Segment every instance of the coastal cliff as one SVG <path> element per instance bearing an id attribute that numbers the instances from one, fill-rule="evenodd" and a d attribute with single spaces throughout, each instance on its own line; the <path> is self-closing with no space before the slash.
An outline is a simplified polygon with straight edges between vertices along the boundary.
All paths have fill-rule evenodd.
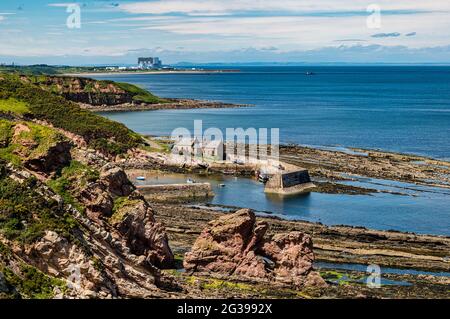
<path id="1" fill-rule="evenodd" d="M 68 100 L 75 102 L 96 106 L 110 106 L 123 104 L 127 103 L 132 104 L 136 104 L 143 103 L 152 104 L 168 102 L 167 100 L 159 98 L 149 92 L 131 84 L 96 80 L 88 78 L 65 76 L 48 76 L 44 75 L 36 76 L 27 76 L 23 75 L 19 78 L 25 83 L 30 83 L 40 87 L 42 89 L 62 96 Z"/>
<path id="2" fill-rule="evenodd" d="M 34 85 L 45 91 L 61 96 L 67 100 L 77 103 L 82 108 L 95 112 L 108 111 L 112 112 L 117 111 L 130 111 L 149 110 L 172 109 L 219 108 L 223 108 L 242 107 L 243 105 L 187 99 L 161 98 L 154 95 L 148 91 L 132 84 L 116 82 L 104 80 L 96 80 L 82 77 L 66 76 L 34 75 L 22 75 L 17 75 L 21 82 Z"/>
<path id="3" fill-rule="evenodd" d="M 122 167 L 138 165 L 169 169 L 152 157 L 148 140 L 124 126 L 81 108 L 79 104 L 48 88 L 16 75 L 0 74 L 0 298 L 232 298 L 308 298 L 447 297 L 450 280 L 436 272 L 449 272 L 448 254 L 450 243 L 449 237 L 421 235 L 390 231 L 377 231 L 359 227 L 337 226 L 331 227 L 320 224 L 258 216 L 251 210 L 234 210 L 194 207 L 173 202 L 158 203 L 144 197 L 127 176 Z M 365 265 L 369 263 L 401 269 L 421 270 L 416 274 L 382 274 L 384 278 L 401 284 L 383 286 L 374 290 L 365 285 L 366 271 L 343 271 L 339 265 Z M 374 157 L 376 165 L 386 166 L 385 161 L 393 164 L 385 173 L 411 170 L 414 164 L 380 154 L 365 158 L 344 157 L 354 169 L 364 166 Z M 311 165 L 318 162 L 298 155 L 289 157 L 290 161 L 308 160 L 314 175 L 335 173 Z M 308 149 L 288 148 L 291 153 L 300 152 L 335 159 L 341 157 Z M 331 268 L 316 269 L 316 262 L 327 262 Z M 423 170 L 413 173 L 419 178 L 434 173 Z M 348 167 L 335 165 L 338 171 L 347 171 Z"/>
<path id="4" fill-rule="evenodd" d="M 0 74 L 0 298 L 162 298 L 212 296 L 215 292 L 200 292 L 163 269 L 175 269 L 177 263 L 164 225 L 160 223 L 152 204 L 143 197 L 117 163 L 123 161 L 127 156 L 145 148 L 145 140 L 124 126 L 82 109 L 63 92 L 72 91 L 89 82 L 80 79 L 67 84 L 58 79 L 50 82 L 34 81 L 27 77 Z M 282 283 L 286 289 L 296 289 L 296 282 L 308 283 L 306 277 L 312 270 L 308 269 L 296 277 L 299 281 Z M 309 261 L 312 251 L 303 251 L 300 246 L 295 251 Z M 296 263 L 282 266 L 295 270 Z M 50 89 L 51 85 L 58 86 L 57 93 Z M 116 90 L 114 84 L 104 90 Z M 120 95 L 122 91 L 118 90 L 113 93 Z"/>

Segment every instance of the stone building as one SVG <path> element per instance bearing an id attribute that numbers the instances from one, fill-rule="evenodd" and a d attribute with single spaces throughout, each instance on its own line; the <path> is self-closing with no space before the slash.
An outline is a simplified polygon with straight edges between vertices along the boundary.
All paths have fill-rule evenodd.
<path id="1" fill-rule="evenodd" d="M 205 159 L 209 159 L 218 161 L 222 161 L 224 158 L 224 145 L 222 141 L 220 140 L 213 140 L 211 141 L 205 141 L 203 144 L 202 150 L 203 158 Z"/>
<path id="2" fill-rule="evenodd" d="M 224 158 L 224 143 L 220 140 L 204 141 L 200 141 L 196 138 L 182 138 L 176 141 L 172 149 L 172 154 L 183 156 L 187 159 L 188 157 L 206 160 L 215 161 L 222 161 Z"/>

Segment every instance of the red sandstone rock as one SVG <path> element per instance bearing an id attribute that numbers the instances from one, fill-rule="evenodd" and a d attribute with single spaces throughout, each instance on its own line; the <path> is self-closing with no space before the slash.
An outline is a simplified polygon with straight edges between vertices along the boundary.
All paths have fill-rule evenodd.
<path id="1" fill-rule="evenodd" d="M 265 243 L 260 249 L 260 253 L 264 255 L 275 263 L 273 274 L 278 280 L 298 286 L 302 286 L 306 284 L 318 286 L 325 283 L 318 274 L 313 271 L 313 263 L 314 259 L 313 248 L 313 244 L 310 236 L 300 232 L 292 232 L 285 234 L 280 234 L 276 235 L 269 241 Z"/>
<path id="2" fill-rule="evenodd" d="M 168 243 L 168 239 L 163 225 L 155 221 L 153 209 L 149 205 L 139 194 L 133 193 L 130 198 L 114 215 L 112 219 L 112 223 L 121 234 L 126 238 L 127 244 L 133 254 L 146 256 L 146 261 L 160 268 L 166 268 L 172 265 L 174 258 Z"/>
<path id="3" fill-rule="evenodd" d="M 298 287 L 307 285 L 320 286 L 326 285 L 318 273 L 313 271 L 314 255 L 312 249 L 312 241 L 309 235 L 299 232 L 294 232 L 276 235 L 272 240 L 263 240 L 268 226 L 266 223 L 258 223 L 252 210 L 244 209 L 232 214 L 228 214 L 210 222 L 202 232 L 192 248 L 191 252 L 187 253 L 184 260 L 184 266 L 187 271 L 198 272 L 212 272 L 261 279 L 275 280 Z"/>
<path id="4" fill-rule="evenodd" d="M 107 190 L 112 196 L 116 196 L 121 197 L 130 195 L 135 189 L 134 185 L 130 182 L 124 170 L 119 167 L 112 165 L 108 164 L 101 168 L 100 177 L 101 183 L 106 186 Z"/>

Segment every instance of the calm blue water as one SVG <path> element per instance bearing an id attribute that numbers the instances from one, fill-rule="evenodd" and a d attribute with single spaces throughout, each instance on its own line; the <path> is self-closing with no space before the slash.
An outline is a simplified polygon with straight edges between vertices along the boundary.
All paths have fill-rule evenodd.
<path id="1" fill-rule="evenodd" d="M 450 160 L 450 67 L 407 67 L 395 66 L 373 67 L 344 67 L 318 66 L 313 67 L 245 67 L 238 73 L 201 74 L 127 75 L 95 76 L 99 79 L 109 79 L 137 84 L 163 97 L 181 97 L 213 100 L 236 103 L 251 104 L 255 107 L 242 109 L 182 110 L 153 111 L 134 113 L 106 114 L 110 118 L 120 121 L 136 131 L 147 134 L 168 135 L 175 127 L 186 127 L 192 129 L 194 119 L 202 119 L 205 127 L 218 127 L 222 129 L 229 127 L 279 127 L 281 141 L 308 145 L 371 148 L 423 155 Z M 315 72 L 315 76 L 305 76 L 306 71 Z"/>
<path id="2" fill-rule="evenodd" d="M 268 212 L 287 219 L 298 219 L 316 222 L 321 222 L 327 225 L 343 225 L 362 226 L 373 229 L 408 231 L 425 234 L 434 234 L 450 236 L 450 189 L 426 187 L 405 183 L 366 178 L 361 181 L 348 182 L 352 185 L 359 187 L 366 187 L 403 193 L 415 196 L 404 196 L 382 193 L 378 193 L 371 195 L 351 195 L 312 193 L 307 195 L 293 196 L 281 196 L 264 193 L 264 186 L 256 180 L 229 176 L 203 176 L 188 174 L 154 174 L 147 175 L 146 182 L 133 181 L 138 184 L 162 184 L 185 183 L 187 178 L 191 178 L 199 182 L 211 182 L 215 197 L 208 202 L 212 204 L 240 207 L 249 207 L 261 213 Z M 225 183 L 225 187 L 218 186 Z"/>
<path id="3" fill-rule="evenodd" d="M 123 123 L 134 130 L 144 134 L 169 135 L 174 128 L 185 127 L 192 129 L 194 119 L 202 119 L 204 128 L 217 127 L 224 129 L 228 127 L 279 127 L 281 141 L 323 147 L 349 147 L 372 148 L 423 155 L 450 160 L 450 67 L 253 67 L 243 69 L 241 73 L 199 74 L 130 75 L 95 76 L 99 79 L 106 79 L 137 84 L 163 97 L 179 97 L 214 100 L 235 103 L 254 104 L 253 108 L 198 110 L 176 110 L 117 113 L 104 113 L 104 115 Z M 416 196 L 403 196 L 387 194 L 368 196 L 335 195 L 314 193 L 305 196 L 285 197 L 269 196 L 264 194 L 262 185 L 250 179 L 236 179 L 224 177 L 225 188 L 216 188 L 216 196 L 211 202 L 215 204 L 248 207 L 261 211 L 270 211 L 286 218 L 294 218 L 321 222 L 329 225 L 344 224 L 385 230 L 390 229 L 450 236 L 450 195 L 448 190 L 427 188 L 428 192 L 415 191 L 416 185 L 368 179 L 350 183 L 357 186 L 389 190 L 412 194 Z M 308 71 L 316 72 L 314 76 L 303 75 Z M 183 176 L 174 181 L 185 181 Z"/>

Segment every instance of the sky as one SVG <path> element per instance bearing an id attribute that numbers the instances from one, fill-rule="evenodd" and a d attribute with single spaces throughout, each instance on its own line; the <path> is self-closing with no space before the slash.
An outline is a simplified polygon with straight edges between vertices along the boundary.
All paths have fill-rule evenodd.
<path id="1" fill-rule="evenodd" d="M 80 2 L 57 0 L 0 0 L 0 63 L 35 64 L 39 63 L 73 65 L 112 64 L 134 64 L 138 56 L 159 56 L 166 65 L 182 62 L 201 63 L 247 63 L 251 62 L 304 63 L 441 63 L 450 64 L 450 0 L 218 0 L 153 0 L 149 1 L 129 0 L 87 0 Z"/>

